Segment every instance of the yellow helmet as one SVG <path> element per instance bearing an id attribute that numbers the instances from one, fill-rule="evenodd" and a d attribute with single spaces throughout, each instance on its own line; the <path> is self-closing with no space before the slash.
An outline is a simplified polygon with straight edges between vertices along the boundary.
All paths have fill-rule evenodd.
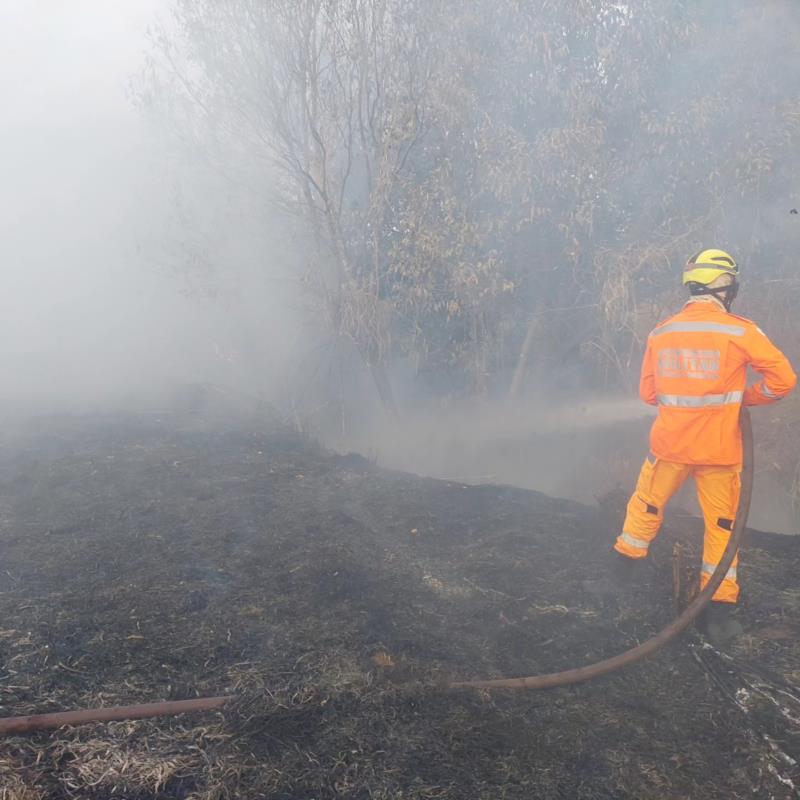
<path id="1" fill-rule="evenodd" d="M 683 284 L 695 283 L 707 286 L 721 276 L 727 274 L 735 278 L 738 274 L 738 267 L 732 256 L 723 250 L 715 249 L 706 249 L 696 254 L 689 259 L 684 269 L 683 276 Z"/>

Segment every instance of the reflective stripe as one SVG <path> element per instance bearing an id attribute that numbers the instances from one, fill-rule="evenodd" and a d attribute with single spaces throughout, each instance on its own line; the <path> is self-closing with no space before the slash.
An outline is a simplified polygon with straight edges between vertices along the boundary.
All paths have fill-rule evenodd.
<path id="1" fill-rule="evenodd" d="M 620 534 L 620 540 L 635 548 L 647 550 L 649 547 L 649 542 L 637 538 L 628 533 L 624 532 Z"/>
<path id="2" fill-rule="evenodd" d="M 713 575 L 716 569 L 716 565 L 710 564 L 706 562 L 702 562 L 702 572 L 709 575 Z M 736 581 L 737 579 L 737 567 L 731 567 L 725 575 L 725 579 Z"/>
<path id="3" fill-rule="evenodd" d="M 665 406 L 694 408 L 712 406 L 718 406 L 729 404 L 740 403 L 743 398 L 743 392 L 739 391 L 734 391 L 723 394 L 715 394 L 695 396 L 671 395 L 656 395 L 659 405 Z"/>
<path id="4" fill-rule="evenodd" d="M 762 394 L 767 397 L 772 398 L 777 398 L 778 396 L 773 392 L 769 388 L 763 381 L 759 387 Z"/>
<path id="5" fill-rule="evenodd" d="M 679 321 L 663 325 L 653 330 L 650 335 L 655 336 L 671 332 L 679 332 L 722 333 L 734 336 L 745 336 L 745 328 L 742 326 L 710 322 L 701 322 Z"/>

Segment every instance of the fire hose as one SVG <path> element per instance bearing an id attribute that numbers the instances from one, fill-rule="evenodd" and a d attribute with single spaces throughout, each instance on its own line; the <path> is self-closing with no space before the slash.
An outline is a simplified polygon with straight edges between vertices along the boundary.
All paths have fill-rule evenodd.
<path id="1" fill-rule="evenodd" d="M 747 410 L 742 408 L 740 420 L 743 445 L 743 457 L 740 498 L 730 538 L 721 560 L 704 588 L 677 618 L 654 637 L 631 649 L 616 656 L 578 668 L 526 677 L 448 683 L 446 688 L 513 689 L 543 689 L 583 682 L 632 664 L 654 653 L 680 634 L 698 615 L 708 603 L 729 569 L 742 540 L 749 512 L 753 482 L 753 442 L 751 420 Z M 4 718 L 0 718 L 0 736 L 92 722 L 102 722 L 149 718 L 174 715 L 187 712 L 218 709 L 235 697 L 222 696 L 130 706 L 110 707 Z"/>
<path id="2" fill-rule="evenodd" d="M 519 678 L 484 680 L 451 683 L 449 688 L 469 688 L 492 689 L 498 688 L 521 689 L 543 689 L 583 682 L 632 664 L 656 652 L 681 633 L 700 613 L 709 602 L 730 568 L 741 542 L 749 513 L 753 482 L 753 441 L 751 420 L 748 410 L 742 406 L 740 418 L 743 448 L 740 498 L 731 535 L 720 562 L 704 588 L 676 619 L 655 636 L 635 647 L 613 657 L 585 666 L 558 672 Z"/>
<path id="3" fill-rule="evenodd" d="M 107 722 L 150 718 L 175 715 L 188 712 L 218 709 L 233 697 L 220 696 L 136 705 L 89 709 L 21 716 L 0 719 L 0 736 L 18 734 L 32 731 L 93 722 Z"/>

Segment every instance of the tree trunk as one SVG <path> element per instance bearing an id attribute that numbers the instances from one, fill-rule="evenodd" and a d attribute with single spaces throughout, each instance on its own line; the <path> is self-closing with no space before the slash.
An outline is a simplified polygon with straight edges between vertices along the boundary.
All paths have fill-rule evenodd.
<path id="1" fill-rule="evenodd" d="M 394 415 L 398 415 L 398 410 L 388 373 L 383 362 L 370 364 L 370 370 L 384 409 Z"/>
<path id="2" fill-rule="evenodd" d="M 519 397 L 523 384 L 531 350 L 537 334 L 541 328 L 543 316 L 534 314 L 528 324 L 525 338 L 521 347 L 517 362 L 508 393 L 508 399 L 513 400 Z"/>

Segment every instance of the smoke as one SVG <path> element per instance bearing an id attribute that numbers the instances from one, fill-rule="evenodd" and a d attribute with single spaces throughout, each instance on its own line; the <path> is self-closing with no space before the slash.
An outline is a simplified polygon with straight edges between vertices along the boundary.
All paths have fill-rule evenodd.
<path id="1" fill-rule="evenodd" d="M 576 399 L 564 397 L 557 403 L 551 395 L 547 400 L 477 404 L 444 410 L 435 407 L 390 421 L 378 414 L 357 429 L 353 436 L 328 436 L 329 442 L 339 450 L 365 453 L 379 465 L 393 469 L 416 472 L 437 478 L 473 483 L 495 483 L 521 486 L 554 495 L 591 503 L 598 497 L 621 487 L 640 464 L 652 411 L 630 397 L 593 394 Z"/>
<path id="2" fill-rule="evenodd" d="M 113 409 L 163 409 L 180 385 L 212 383 L 245 397 L 264 397 L 333 447 L 361 451 L 387 466 L 450 479 L 512 483 L 586 501 L 618 485 L 629 489 L 645 449 L 650 410 L 634 398 L 636 347 L 640 345 L 652 308 L 630 308 L 632 292 L 661 299 L 676 267 L 667 257 L 619 288 L 611 298 L 588 279 L 581 284 L 583 316 L 558 316 L 559 330 L 577 337 L 563 352 L 556 349 L 539 373 L 529 373 L 528 390 L 512 402 L 503 396 L 511 378 L 506 369 L 488 387 L 491 400 L 461 400 L 447 377 L 424 375 L 405 356 L 388 365 L 401 415 L 387 415 L 381 408 L 370 373 L 352 340 L 321 340 L 297 280 L 308 252 L 292 221 L 269 202 L 278 179 L 267 168 L 255 175 L 243 141 L 226 154 L 203 149 L 193 129 L 171 129 L 133 102 L 127 87 L 152 46 L 146 28 L 173 8 L 172 0 L 84 0 L 78 3 L 8 2 L 0 42 L 6 62 L 0 85 L 5 137 L 0 156 L 0 238 L 3 248 L 3 289 L 0 293 L 0 409 L 5 415 Z M 800 202 L 794 184 L 800 157 L 789 145 L 800 129 L 796 96 L 800 61 L 794 54 L 800 31 L 800 15 L 793 3 L 769 2 L 733 13 L 721 2 L 685 12 L 687 28 L 697 27 L 684 44 L 628 42 L 622 35 L 618 47 L 664 49 L 663 66 L 649 76 L 658 87 L 641 87 L 653 106 L 625 105 L 629 115 L 610 124 L 603 149 L 610 166 L 573 179 L 596 187 L 598 237 L 607 253 L 637 248 L 658 226 L 675 234 L 677 251 L 687 255 L 700 244 L 730 248 L 745 262 L 740 310 L 756 314 L 768 332 L 797 311 L 797 284 L 786 283 L 785 267 L 800 238 L 800 223 L 788 212 Z M 587 376 L 580 327 L 602 302 L 630 313 L 619 327 L 633 343 L 618 373 L 628 370 L 629 393 L 604 392 Z M 534 270 L 556 270 L 524 254 L 531 267 L 523 317 L 500 321 L 506 363 L 514 364 L 528 316 L 540 313 Z M 699 183 L 705 161 L 721 153 L 742 156 L 742 171 L 729 175 L 710 209 Z M 549 109 L 523 97 L 519 111 L 545 132 L 571 107 Z M 653 139 L 632 140 L 625 134 L 635 126 L 664 128 L 664 150 L 655 151 Z M 758 281 L 772 281 L 770 319 L 762 320 Z M 659 216 L 675 196 L 686 199 L 684 214 L 665 222 Z M 511 249 L 536 251 L 542 243 L 534 235 L 502 243 Z M 559 343 L 555 317 L 544 317 L 538 336 Z M 615 54 L 610 48 L 603 85 L 613 92 Z M 672 13 L 681 3 L 654 3 L 646 13 Z M 771 121 L 786 121 L 778 143 Z M 592 216 L 584 191 L 581 216 Z M 741 82 L 743 58 L 753 66 Z M 614 164 L 638 164 L 634 170 L 617 170 Z M 498 70 L 510 69 L 497 53 Z"/>
<path id="3" fill-rule="evenodd" d="M 73 2 L 6 2 L 0 44 L 5 66 L 0 87 L 5 129 L 0 156 L 0 238 L 3 254 L 0 300 L 0 411 L 8 414 L 164 407 L 173 388 L 184 382 L 218 382 L 247 388 L 274 383 L 291 345 L 292 291 L 277 265 L 290 260 L 277 241 L 275 226 L 244 226 L 249 209 L 221 180 L 186 162 L 185 153 L 131 102 L 127 86 L 141 65 L 148 44 L 147 27 L 171 5 L 165 0 L 129 0 L 111 4 L 95 0 Z M 218 273 L 197 268 L 197 261 L 226 267 Z M 184 211 L 180 201 L 189 195 L 203 200 Z"/>

